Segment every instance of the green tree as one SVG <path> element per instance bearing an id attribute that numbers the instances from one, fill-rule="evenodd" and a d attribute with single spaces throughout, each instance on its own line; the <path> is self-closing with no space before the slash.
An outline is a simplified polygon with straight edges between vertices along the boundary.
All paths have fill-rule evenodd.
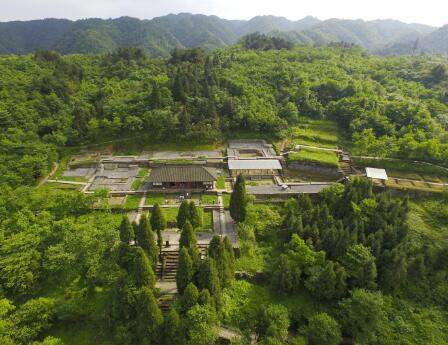
<path id="1" fill-rule="evenodd" d="M 217 330 L 218 320 L 216 312 L 212 306 L 206 305 L 196 305 L 188 311 L 186 315 L 187 345 L 207 345 L 214 344 L 218 338 L 218 332 Z"/>
<path id="2" fill-rule="evenodd" d="M 156 243 L 154 234 L 151 228 L 151 226 L 146 215 L 142 215 L 137 231 L 136 236 L 137 240 L 137 244 L 144 250 L 151 262 L 153 268 L 154 270 L 157 264 L 159 251 Z"/>
<path id="3" fill-rule="evenodd" d="M 325 313 L 319 313 L 314 315 L 309 319 L 309 323 L 306 330 L 306 334 L 310 345 L 339 345 L 342 339 L 341 330 L 339 325 L 335 319 Z"/>
<path id="4" fill-rule="evenodd" d="M 357 244 L 349 248 L 343 259 L 343 263 L 350 279 L 350 283 L 352 287 L 357 287 L 361 288 L 374 289 L 376 286 L 377 271 L 375 261 L 375 257 L 373 256 L 368 248 L 361 244 Z"/>
<path id="5" fill-rule="evenodd" d="M 202 260 L 199 267 L 198 278 L 198 287 L 201 289 L 207 289 L 214 298 L 218 297 L 221 290 L 220 282 L 218 272 L 216 265 L 215 260 L 211 258 L 207 258 Z"/>
<path id="6" fill-rule="evenodd" d="M 189 211 L 189 205 L 188 201 L 184 200 L 181 204 L 178 211 L 177 218 L 177 225 L 179 229 L 183 229 L 185 222 L 190 218 Z"/>
<path id="7" fill-rule="evenodd" d="M 180 300 L 180 305 L 182 313 L 186 314 L 185 313 L 198 303 L 199 293 L 198 289 L 197 288 L 194 284 L 190 282 L 185 289 L 182 296 Z"/>
<path id="8" fill-rule="evenodd" d="M 180 237 L 179 242 L 180 247 L 192 248 L 197 246 L 197 241 L 195 232 L 189 220 L 187 220 L 184 224 L 183 228 L 182 229 Z"/>
<path id="9" fill-rule="evenodd" d="M 229 207 L 231 216 L 235 221 L 239 222 L 243 222 L 246 217 L 247 198 L 246 194 L 245 181 L 243 175 L 238 175 L 231 195 L 230 201 L 230 205 Z"/>
<path id="10" fill-rule="evenodd" d="M 157 202 L 152 209 L 151 220 L 151 225 L 153 230 L 156 231 L 164 230 L 166 227 L 166 221 L 161 208 L 159 204 Z"/>
<path id="11" fill-rule="evenodd" d="M 188 252 L 187 248 L 181 248 L 179 258 L 178 264 L 178 268 L 176 274 L 176 278 L 177 288 L 180 294 L 182 294 L 187 286 L 192 280 L 194 273 L 193 262 Z"/>
<path id="12" fill-rule="evenodd" d="M 356 341 L 363 344 L 369 342 L 372 338 L 380 322 L 384 316 L 384 302 L 382 294 L 379 292 L 370 292 L 361 289 L 353 290 L 351 297 L 342 300 L 339 304 L 341 312 L 341 322 L 346 333 L 354 337 Z"/>
<path id="13" fill-rule="evenodd" d="M 288 330 L 290 323 L 287 310 L 284 306 L 278 305 L 260 305 L 257 310 L 253 322 L 254 323 L 253 328 L 258 340 L 267 340 L 269 342 L 281 344 L 286 341 L 288 334 Z"/>
<path id="14" fill-rule="evenodd" d="M 161 337 L 161 345 L 183 345 L 183 336 L 181 320 L 178 313 L 175 308 L 171 308 L 168 314 L 165 318 L 162 326 Z"/>
<path id="15" fill-rule="evenodd" d="M 156 280 L 155 275 L 148 258 L 141 247 L 135 247 L 135 272 L 136 284 L 138 288 L 147 287 L 154 288 Z"/>
<path id="16" fill-rule="evenodd" d="M 151 289 L 146 287 L 140 290 L 138 295 L 137 312 L 137 329 L 138 341 L 140 345 L 146 345 L 150 344 L 150 340 L 153 339 L 155 340 L 159 338 L 158 331 L 163 322 L 163 316 L 156 299 Z"/>
<path id="17" fill-rule="evenodd" d="M 123 243 L 128 244 L 133 240 L 134 236 L 133 229 L 128 217 L 124 216 L 120 225 L 120 239 Z"/>
<path id="18" fill-rule="evenodd" d="M 195 201 L 191 201 L 189 205 L 189 213 L 188 211 L 189 217 L 190 223 L 191 223 L 194 229 L 195 229 L 202 226 L 202 220 L 200 216 L 197 208 L 194 202 Z"/>

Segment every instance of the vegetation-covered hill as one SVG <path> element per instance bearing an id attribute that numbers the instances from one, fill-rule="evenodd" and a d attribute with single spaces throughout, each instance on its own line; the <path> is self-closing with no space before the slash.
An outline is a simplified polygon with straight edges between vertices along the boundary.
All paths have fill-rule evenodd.
<path id="1" fill-rule="evenodd" d="M 123 49 L 107 55 L 71 55 L 62 57 L 51 52 L 38 52 L 33 55 L 0 57 L 0 130 L 1 150 L 0 181 L 13 185 L 32 184 L 45 173 L 64 147 L 95 141 L 143 135 L 155 140 L 174 137 L 178 140 L 208 142 L 221 140 L 226 132 L 238 130 L 258 132 L 279 137 L 288 136 L 289 128 L 303 117 L 335 119 L 347 139 L 353 143 L 353 154 L 394 157 L 427 161 L 448 165 L 447 67 L 442 61 L 420 57 L 410 58 L 383 58 L 370 56 L 357 48 L 292 48 L 284 41 L 254 34 L 246 38 L 241 45 L 207 55 L 200 49 L 176 50 L 170 60 L 150 59 L 139 49 Z M 283 46 L 291 49 L 271 50 Z"/>
<path id="2" fill-rule="evenodd" d="M 142 20 L 126 17 L 115 19 L 88 19 L 75 21 L 48 19 L 25 22 L 14 22 L 0 23 L 0 54 L 16 54 L 29 53 L 37 49 L 51 49 L 63 53 L 102 53 L 111 52 L 120 47 L 139 47 L 154 56 L 168 56 L 174 48 L 190 48 L 199 46 L 208 49 L 221 48 L 233 44 L 245 35 L 256 32 L 284 37 L 295 43 L 314 45 L 326 45 L 330 43 L 343 42 L 369 49 L 373 52 L 384 54 L 411 54 L 423 52 L 447 53 L 447 37 L 443 33 L 443 28 L 439 30 L 430 26 L 415 24 L 406 24 L 398 21 L 388 20 L 365 21 L 359 20 L 343 20 L 333 19 L 322 21 L 312 17 L 307 17 L 297 21 L 291 21 L 281 17 L 267 16 L 259 16 L 247 21 L 222 19 L 215 16 L 195 15 L 183 13 L 176 15 L 169 15 L 148 20 Z"/>

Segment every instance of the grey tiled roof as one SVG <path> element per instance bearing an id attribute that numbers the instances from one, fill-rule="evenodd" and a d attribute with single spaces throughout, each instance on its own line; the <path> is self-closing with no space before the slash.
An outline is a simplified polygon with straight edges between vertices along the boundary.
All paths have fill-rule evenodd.
<path id="1" fill-rule="evenodd" d="M 217 178 L 216 169 L 200 166 L 193 166 L 164 166 L 153 168 L 150 173 L 148 181 L 161 183 L 162 182 L 214 182 Z"/>

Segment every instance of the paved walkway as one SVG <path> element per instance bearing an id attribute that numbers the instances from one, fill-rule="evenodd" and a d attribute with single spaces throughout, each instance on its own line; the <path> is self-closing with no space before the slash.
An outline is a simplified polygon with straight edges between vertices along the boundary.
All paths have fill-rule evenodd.
<path id="1" fill-rule="evenodd" d="M 145 192 L 140 200 L 139 205 L 137 210 L 137 214 L 135 219 L 136 223 L 139 223 L 142 215 L 143 214 L 143 210 L 145 205 L 147 195 L 146 192 Z"/>
<path id="2" fill-rule="evenodd" d="M 87 182 L 70 181 L 60 180 L 48 180 L 45 182 L 52 183 L 66 184 L 73 185 L 80 185 L 84 186 L 87 185 Z"/>
<path id="3" fill-rule="evenodd" d="M 218 193 L 218 202 L 219 210 L 213 210 L 214 233 L 220 235 L 221 237 L 226 236 L 228 237 L 233 246 L 237 246 L 238 242 L 238 239 L 235 227 L 234 222 L 230 215 L 230 212 L 224 210 L 224 205 L 222 195 L 222 193 Z"/>

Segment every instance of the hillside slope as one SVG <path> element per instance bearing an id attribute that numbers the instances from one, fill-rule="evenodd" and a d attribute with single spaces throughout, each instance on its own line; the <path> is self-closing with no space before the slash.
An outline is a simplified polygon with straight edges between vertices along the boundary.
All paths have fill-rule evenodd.
<path id="1" fill-rule="evenodd" d="M 235 43 L 245 35 L 256 32 L 280 36 L 288 39 L 295 43 L 311 45 L 325 45 L 335 42 L 343 42 L 354 44 L 379 54 L 408 54 L 415 51 L 416 42 L 420 42 L 418 52 L 427 52 L 448 53 L 448 37 L 446 28 L 439 29 L 419 24 L 407 24 L 392 20 L 381 20 L 371 21 L 331 19 L 323 21 L 313 17 L 306 17 L 297 21 L 291 21 L 283 17 L 267 16 L 259 16 L 247 21 L 237 20 L 226 20 L 215 16 L 195 15 L 187 13 L 172 14 L 147 20 L 125 17 L 114 19 L 89 19 L 74 21 L 59 19 L 48 19 L 25 22 L 14 22 L 0 23 L 0 54 L 22 54 L 31 52 L 37 49 L 50 49 L 65 53 L 99 53 L 110 52 L 120 47 L 141 47 L 153 56 L 167 56 L 175 48 L 189 48 L 199 46 L 209 50 L 225 47 Z"/>

